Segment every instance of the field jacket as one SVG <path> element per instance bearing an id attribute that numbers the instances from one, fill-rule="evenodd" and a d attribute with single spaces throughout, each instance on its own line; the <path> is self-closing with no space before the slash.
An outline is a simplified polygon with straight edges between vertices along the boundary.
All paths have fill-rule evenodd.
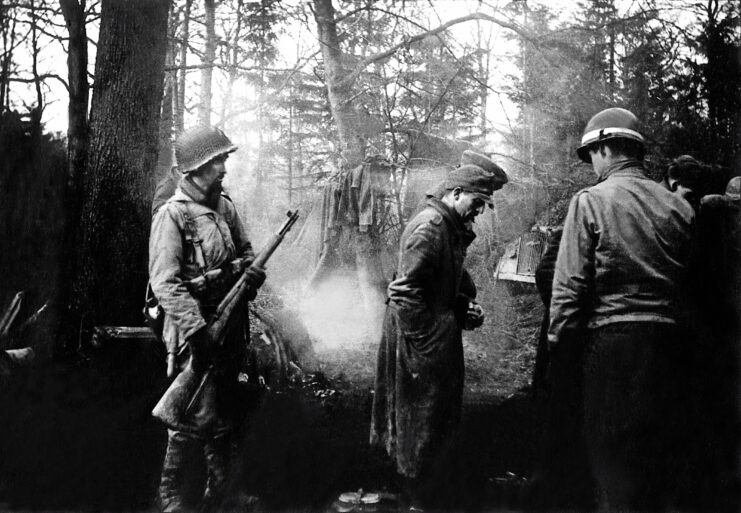
<path id="1" fill-rule="evenodd" d="M 156 213 L 152 223 L 149 245 L 149 273 L 151 287 L 165 313 L 163 338 L 168 348 L 182 348 L 189 337 L 208 323 L 204 318 L 201 303 L 206 300 L 211 303 L 220 301 L 229 290 L 209 291 L 206 298 L 193 296 L 183 283 L 198 276 L 202 273 L 197 264 L 193 244 L 186 242 L 185 213 L 194 221 L 196 234 L 200 240 L 205 266 L 205 272 L 218 268 L 223 264 L 239 257 L 254 260 L 254 253 L 244 227 L 231 200 L 224 193 L 218 197 L 213 205 L 209 206 L 203 193 L 184 178 L 175 193 Z"/>
<path id="2" fill-rule="evenodd" d="M 695 216 L 693 209 L 680 195 L 671 192 L 647 177 L 640 161 L 625 160 L 614 164 L 605 170 L 598 184 L 577 193 L 571 202 L 565 222 L 554 274 L 550 313 L 549 344 L 555 344 L 564 330 L 581 327 L 594 328 L 613 323 L 638 321 L 675 323 L 680 309 L 679 301 L 692 251 Z"/>

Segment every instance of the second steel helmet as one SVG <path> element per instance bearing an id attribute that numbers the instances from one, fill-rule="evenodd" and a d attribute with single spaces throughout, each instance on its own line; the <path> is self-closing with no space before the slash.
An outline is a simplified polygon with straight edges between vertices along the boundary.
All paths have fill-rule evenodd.
<path id="1" fill-rule="evenodd" d="M 210 126 L 200 126 L 185 131 L 177 138 L 174 144 L 177 164 L 180 171 L 185 174 L 193 171 L 216 157 L 233 152 L 238 148 L 220 129 Z"/>
<path id="2" fill-rule="evenodd" d="M 576 150 L 580 159 L 585 162 L 591 163 L 591 158 L 589 154 L 589 149 L 593 144 L 612 139 L 622 138 L 637 141 L 643 147 L 645 143 L 644 138 L 640 132 L 639 122 L 637 117 L 631 112 L 625 109 L 616 107 L 603 110 L 592 117 L 587 124 L 582 138 L 580 147 Z"/>

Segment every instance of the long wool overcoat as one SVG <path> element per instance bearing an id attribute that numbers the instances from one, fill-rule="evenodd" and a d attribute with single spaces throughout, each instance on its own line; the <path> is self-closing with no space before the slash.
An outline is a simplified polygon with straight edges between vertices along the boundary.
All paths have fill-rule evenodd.
<path id="1" fill-rule="evenodd" d="M 399 262 L 396 275 L 388 289 L 388 304 L 378 356 L 370 438 L 371 444 L 383 446 L 395 462 L 399 473 L 410 478 L 418 477 L 424 472 L 458 425 L 460 417 L 464 370 L 460 322 L 455 318 L 461 303 L 475 296 L 475 288 L 463 267 L 466 249 L 471 240 L 471 234 L 457 214 L 438 199 L 430 198 L 423 209 L 410 221 L 401 237 Z M 460 292 L 462 282 L 466 296 Z"/>

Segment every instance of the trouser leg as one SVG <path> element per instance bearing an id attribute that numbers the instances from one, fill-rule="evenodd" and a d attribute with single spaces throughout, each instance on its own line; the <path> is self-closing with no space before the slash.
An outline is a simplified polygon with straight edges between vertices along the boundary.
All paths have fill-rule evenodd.
<path id="1" fill-rule="evenodd" d="M 676 380 L 680 367 L 675 363 L 677 342 L 676 330 L 671 326 L 658 323 L 617 323 L 590 331 L 585 360 L 585 432 L 592 470 L 601 489 L 603 506 L 611 511 L 624 510 L 657 511 L 673 506 L 676 493 L 677 454 L 681 447 L 681 404 L 678 397 Z"/>
<path id="2" fill-rule="evenodd" d="M 168 440 L 166 452 L 161 473 L 161 478 L 158 492 L 161 511 L 164 513 L 178 513 L 185 510 L 184 499 L 182 485 L 182 479 L 185 463 L 186 452 L 191 440 L 188 436 L 179 431 L 172 430 L 168 430 Z"/>
<path id="3" fill-rule="evenodd" d="M 224 499 L 226 488 L 232 453 L 231 437 L 227 435 L 222 435 L 217 437 L 206 440 L 203 447 L 207 470 L 207 479 L 202 504 L 200 508 L 202 512 L 214 511 L 218 509 Z"/>

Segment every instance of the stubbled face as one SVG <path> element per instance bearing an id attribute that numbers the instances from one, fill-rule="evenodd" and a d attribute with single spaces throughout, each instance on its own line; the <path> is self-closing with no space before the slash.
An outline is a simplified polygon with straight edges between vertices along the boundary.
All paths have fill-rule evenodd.
<path id="1" fill-rule="evenodd" d="M 454 202 L 453 206 L 456 211 L 461 217 L 465 223 L 474 223 L 475 217 L 484 212 L 486 204 L 481 198 L 469 192 L 457 189 L 453 193 Z"/>
<path id="2" fill-rule="evenodd" d="M 222 155 L 211 160 L 204 170 L 200 177 L 206 189 L 210 192 L 217 190 L 220 191 L 222 188 L 222 183 L 226 173 L 225 162 L 229 156 L 225 155 Z"/>

